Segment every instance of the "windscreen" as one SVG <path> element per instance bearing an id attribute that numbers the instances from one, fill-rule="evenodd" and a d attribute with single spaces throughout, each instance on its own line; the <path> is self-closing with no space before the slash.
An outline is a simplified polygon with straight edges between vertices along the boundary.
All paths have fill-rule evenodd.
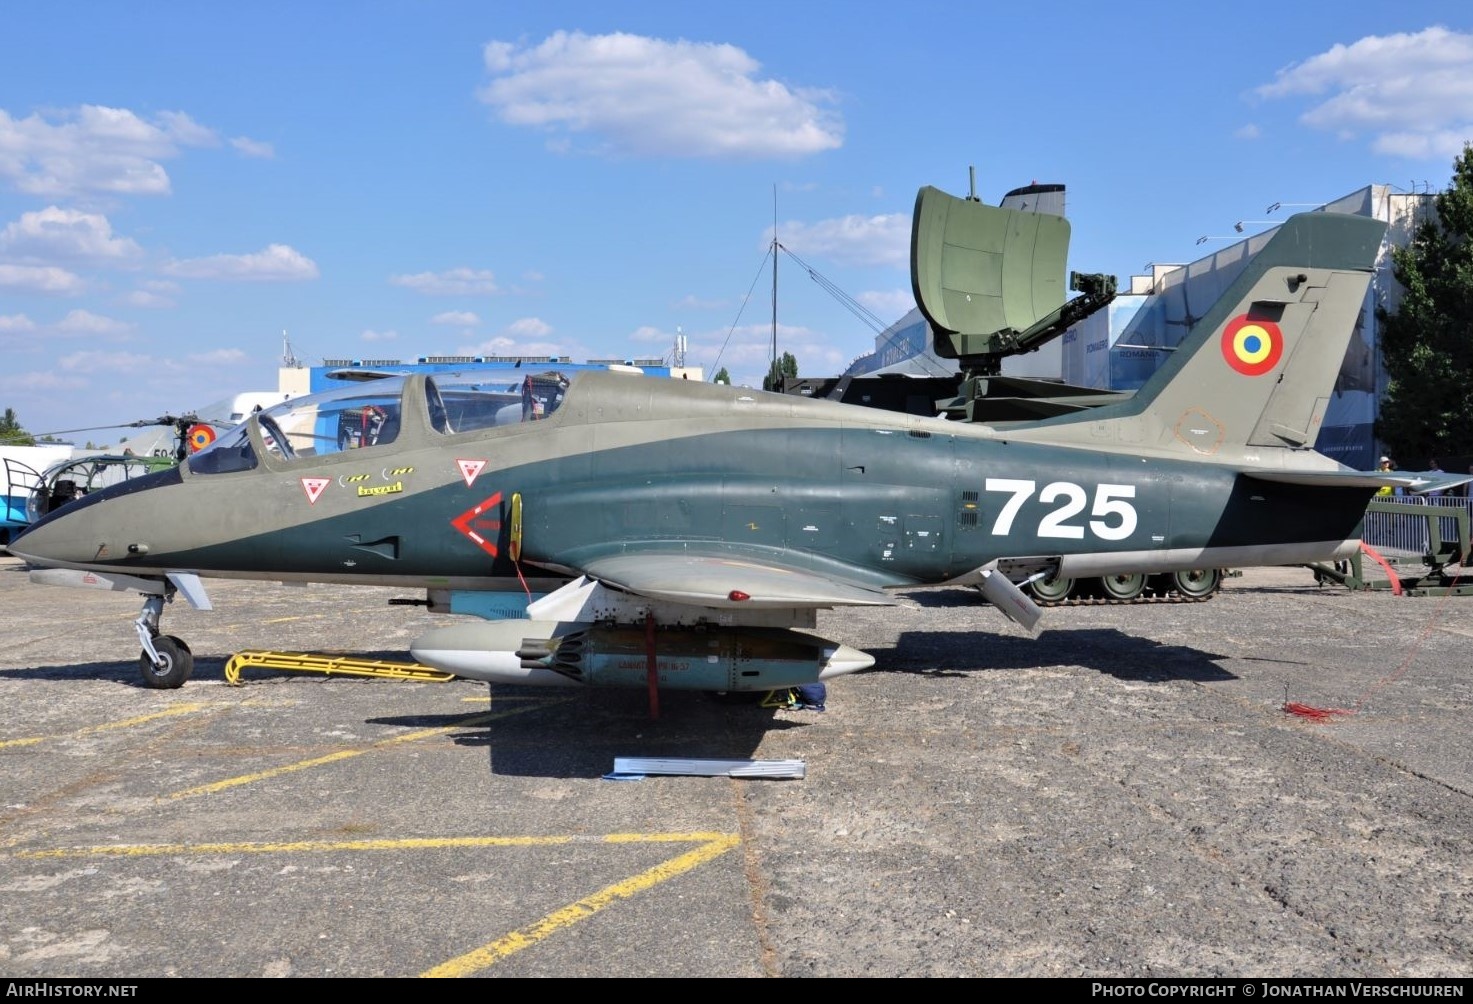
<path id="1" fill-rule="evenodd" d="M 393 443 L 399 433 L 405 377 L 398 376 L 346 385 L 309 396 L 292 399 L 255 413 L 267 451 L 281 458 L 292 460 Z M 247 469 L 257 464 L 244 423 L 187 460 L 192 473 L 205 474 Z"/>

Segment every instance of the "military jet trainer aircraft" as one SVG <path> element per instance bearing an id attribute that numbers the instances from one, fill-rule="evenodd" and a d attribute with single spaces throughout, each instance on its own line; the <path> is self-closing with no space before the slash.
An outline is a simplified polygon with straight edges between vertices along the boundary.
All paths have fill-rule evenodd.
<path id="1" fill-rule="evenodd" d="M 38 581 L 140 591 L 143 677 L 151 687 L 179 687 L 193 667 L 188 645 L 159 631 L 162 606 L 176 594 L 207 607 L 201 577 L 394 585 L 426 589 L 430 610 L 477 615 L 418 637 L 410 649 L 420 663 L 479 681 L 757 692 L 831 678 L 872 666 L 872 656 L 811 635 L 819 608 L 896 604 L 896 589 L 972 583 L 1003 613 L 1032 630 L 1041 612 L 1018 586 L 1037 576 L 1082 576 L 1334 561 L 1355 553 L 1368 498 L 1381 485 L 1433 488 L 1416 476 L 1352 471 L 1311 448 L 1367 289 L 1385 226 L 1367 218 L 1313 212 L 1288 219 L 1148 383 L 1129 400 L 1035 421 L 991 425 L 898 413 L 718 385 L 589 371 L 551 385 L 520 410 L 482 401 L 476 375 L 421 374 L 359 383 L 261 411 L 177 468 L 102 490 L 45 517 L 10 544 Z M 343 434 L 370 409 L 382 417 L 371 441 Z"/>

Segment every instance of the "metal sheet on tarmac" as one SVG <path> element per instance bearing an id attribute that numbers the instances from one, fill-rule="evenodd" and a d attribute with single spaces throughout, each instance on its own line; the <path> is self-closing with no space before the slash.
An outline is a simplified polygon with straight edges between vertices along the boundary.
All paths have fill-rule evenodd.
<path id="1" fill-rule="evenodd" d="M 335 651 L 399 660 L 418 631 L 445 622 L 419 608 L 384 605 L 397 590 L 208 581 L 214 612 L 170 606 L 163 627 L 193 647 L 196 674 L 178 691 L 145 690 L 138 677 L 133 597 L 30 585 L 18 560 L 0 557 L 0 965 L 7 976 L 1191 976 L 1473 976 L 1473 619 L 1473 598 L 1404 597 L 1317 587 L 1306 569 L 1248 571 L 1207 604 L 1051 609 L 1032 639 L 962 590 L 915 591 L 916 608 L 822 613 L 818 632 L 875 654 L 875 668 L 831 684 L 827 712 L 789 711 L 666 692 L 652 721 L 643 691 L 562 691 L 248 671 L 240 688 L 224 684 L 223 663 L 240 648 Z M 605 781 L 617 756 L 803 760 L 804 780 L 669 776 Z M 1285 701 L 1355 711 L 1318 723 L 1284 713 Z"/>

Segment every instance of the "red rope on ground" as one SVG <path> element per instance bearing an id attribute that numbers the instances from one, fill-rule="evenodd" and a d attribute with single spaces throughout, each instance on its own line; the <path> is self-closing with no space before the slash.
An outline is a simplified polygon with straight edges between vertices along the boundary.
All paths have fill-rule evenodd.
<path id="1" fill-rule="evenodd" d="M 1283 711 L 1320 723 L 1332 721 L 1336 716 L 1348 716 L 1358 714 L 1363 705 L 1377 692 L 1405 675 L 1430 632 L 1435 629 L 1443 618 L 1446 603 L 1463 574 L 1459 572 L 1452 580 L 1433 614 L 1401 662 L 1397 669 L 1372 685 L 1357 698 L 1351 709 L 1318 708 L 1300 703 L 1286 701 L 1282 706 Z M 1392 580 L 1395 595 L 1402 595 L 1399 581 L 1383 558 L 1362 541 L 1362 549 L 1385 567 Z"/>
<path id="2" fill-rule="evenodd" d="M 1400 580 L 1387 560 L 1362 540 L 1360 546 L 1361 550 L 1382 566 L 1391 583 L 1391 588 L 1394 595 L 1402 595 L 1402 589 Z"/>
<path id="3" fill-rule="evenodd" d="M 1328 721 L 1339 715 L 1350 715 L 1356 712 L 1352 709 L 1318 708 L 1296 702 L 1290 702 L 1284 704 L 1282 709 L 1288 713 L 1309 719 L 1313 721 Z"/>

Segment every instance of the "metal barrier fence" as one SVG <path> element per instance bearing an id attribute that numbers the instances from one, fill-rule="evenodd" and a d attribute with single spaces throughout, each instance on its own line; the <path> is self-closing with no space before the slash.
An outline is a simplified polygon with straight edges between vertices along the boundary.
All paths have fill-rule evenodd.
<path id="1" fill-rule="evenodd" d="M 1407 495 L 1376 498 L 1368 508 L 1363 526 L 1362 541 L 1383 555 L 1398 558 L 1420 558 L 1427 555 L 1448 555 L 1454 564 L 1463 556 L 1462 551 L 1467 541 L 1460 541 L 1460 518 L 1465 528 L 1473 517 L 1473 498 L 1461 496 L 1430 496 Z M 1449 516 L 1433 518 L 1433 510 L 1436 506 L 1449 510 Z"/>

